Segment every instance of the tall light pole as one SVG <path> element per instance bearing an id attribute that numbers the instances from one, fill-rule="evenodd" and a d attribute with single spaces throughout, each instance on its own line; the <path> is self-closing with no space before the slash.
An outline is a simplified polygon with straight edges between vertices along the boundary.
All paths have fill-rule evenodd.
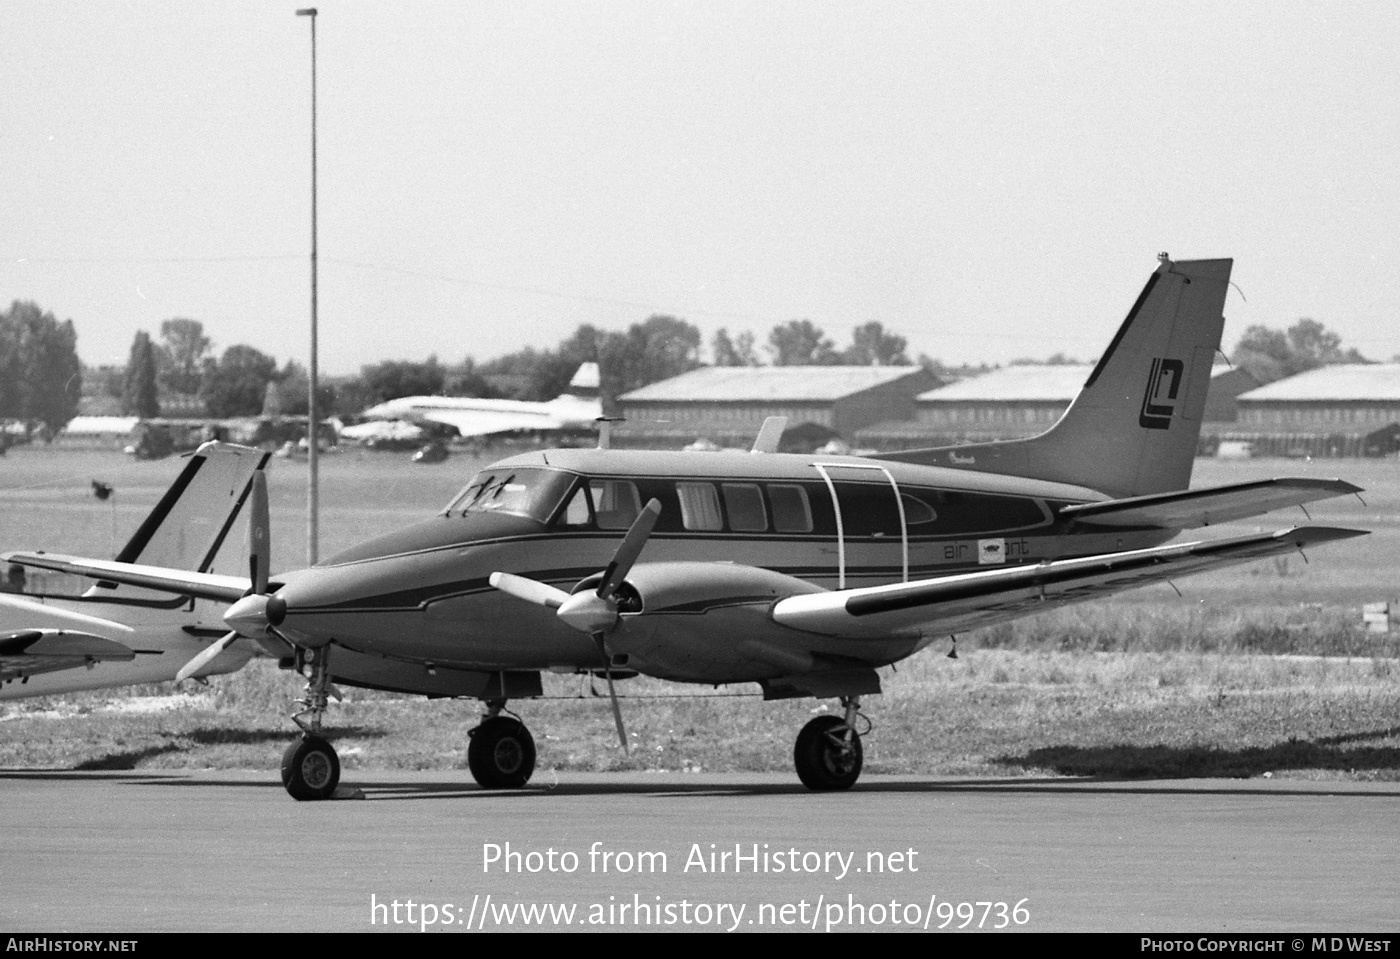
<path id="1" fill-rule="evenodd" d="M 311 35 L 311 250 L 310 254 L 311 280 L 310 352 L 308 398 L 308 469 L 307 532 L 307 556 L 309 565 L 313 565 L 318 561 L 319 453 L 318 379 L 317 284 L 318 255 L 317 250 L 317 149 L 316 126 L 316 7 L 296 10 L 296 16 L 310 17 Z"/>

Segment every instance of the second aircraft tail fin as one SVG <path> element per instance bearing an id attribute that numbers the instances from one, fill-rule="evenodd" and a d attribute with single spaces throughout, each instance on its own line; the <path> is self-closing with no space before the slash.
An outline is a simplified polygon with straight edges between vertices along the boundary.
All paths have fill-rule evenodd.
<path id="1" fill-rule="evenodd" d="M 190 455 L 179 475 L 117 555 L 115 561 L 198 572 L 208 572 L 249 495 L 254 472 L 265 467 L 271 454 L 257 449 L 219 442 L 208 442 Z M 113 599 L 117 589 L 124 598 L 170 599 L 168 594 L 151 592 L 128 586 L 101 584 L 88 593 L 95 598 Z"/>

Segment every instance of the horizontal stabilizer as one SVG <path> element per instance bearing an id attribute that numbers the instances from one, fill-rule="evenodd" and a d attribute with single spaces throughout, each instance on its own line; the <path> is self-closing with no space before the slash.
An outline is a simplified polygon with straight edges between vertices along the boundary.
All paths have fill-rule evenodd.
<path id="1" fill-rule="evenodd" d="M 1319 500 L 1362 492 L 1361 488 L 1339 479 L 1316 479 L 1288 477 L 1075 505 L 1060 510 L 1059 517 L 1097 525 L 1120 527 L 1157 527 L 1171 529 L 1189 529 L 1225 523 Z"/>
<path id="2" fill-rule="evenodd" d="M 808 632 L 854 638 L 887 636 L 896 631 L 918 629 L 925 632 L 952 633 L 989 625 L 1057 606 L 1094 598 L 1219 567 L 1293 551 L 1318 544 L 1364 535 L 1368 531 L 1322 527 L 1302 527 L 1275 532 L 1213 541 L 1187 543 L 955 575 L 901 584 L 791 596 L 775 604 L 770 615 L 780 624 Z"/>
<path id="3" fill-rule="evenodd" d="M 5 561 L 22 566 L 42 569 L 127 585 L 143 587 L 167 593 L 225 602 L 234 602 L 248 592 L 252 581 L 246 577 L 204 573 L 40 552 L 11 552 L 0 557 Z M 280 584 L 273 584 L 270 589 L 280 588 Z"/>

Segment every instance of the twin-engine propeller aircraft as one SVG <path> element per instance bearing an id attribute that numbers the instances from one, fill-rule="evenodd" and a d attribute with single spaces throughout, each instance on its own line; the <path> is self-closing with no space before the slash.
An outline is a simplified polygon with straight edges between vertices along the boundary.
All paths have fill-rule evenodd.
<path id="1" fill-rule="evenodd" d="M 606 674 L 619 736 L 627 744 L 613 679 L 636 673 L 696 684 L 757 683 L 767 698 L 839 697 L 843 711 L 812 720 L 797 737 L 793 758 L 801 781 L 815 790 L 847 789 L 861 774 L 861 698 L 881 691 L 877 669 L 910 656 L 940 637 L 1162 580 L 1362 534 L 1354 530 L 1308 527 L 1209 541 L 1164 545 L 1181 531 L 1358 490 L 1338 480 L 1279 479 L 1188 490 L 1213 357 L 1220 341 L 1231 260 L 1171 261 L 1164 257 L 1074 402 L 1054 428 L 1032 439 L 907 452 L 877 458 L 776 454 L 781 425 L 766 424 L 751 454 L 554 449 L 511 457 L 482 470 L 438 516 L 364 543 L 310 568 L 269 577 L 263 475 L 255 473 L 251 577 L 230 577 L 34 553 L 9 554 L 11 562 L 232 604 L 224 616 L 231 641 L 246 636 L 308 677 L 298 737 L 283 756 L 282 782 L 298 800 L 333 796 L 340 764 L 321 727 L 335 683 L 483 700 L 486 715 L 471 734 L 468 766 L 483 787 L 520 787 L 529 780 L 537 755 L 528 729 L 503 712 L 508 700 L 540 696 L 542 670 Z"/>
<path id="2" fill-rule="evenodd" d="M 208 602 L 101 582 L 77 596 L 0 594 L 0 700 L 173 680 L 198 656 L 198 666 L 186 674 L 198 678 L 236 671 L 261 650 L 246 639 L 212 657 L 206 654 L 212 642 L 228 633 Z M 226 444 L 207 443 L 189 456 L 174 483 L 115 558 L 120 563 L 139 563 L 208 573 L 253 486 L 252 476 L 267 463 L 268 453 Z"/>

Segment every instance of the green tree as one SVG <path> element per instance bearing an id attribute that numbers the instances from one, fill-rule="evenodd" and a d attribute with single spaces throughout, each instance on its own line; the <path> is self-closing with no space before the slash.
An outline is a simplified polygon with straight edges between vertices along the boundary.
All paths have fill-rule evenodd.
<path id="1" fill-rule="evenodd" d="M 611 398 L 638 387 L 679 375 L 700 366 L 701 333 L 698 328 L 687 322 L 668 315 L 653 315 L 643 322 L 632 324 L 624 334 L 609 334 L 600 352 L 599 360 L 604 394 L 612 386 Z"/>
<path id="2" fill-rule="evenodd" d="M 282 416 L 304 416 L 308 414 L 309 384 L 309 373 L 301 364 L 289 359 L 276 376 Z M 317 403 L 319 417 L 328 417 L 335 411 L 338 398 L 336 386 L 318 376 Z"/>
<path id="3" fill-rule="evenodd" d="M 770 331 L 768 349 L 773 358 L 774 365 L 782 366 L 799 365 L 834 365 L 840 363 L 841 358 L 835 349 L 834 343 L 808 319 L 790 321 L 776 326 Z"/>
<path id="4" fill-rule="evenodd" d="M 853 329 L 851 346 L 842 354 L 842 361 L 850 365 L 903 366 L 912 365 L 906 353 L 908 341 L 903 337 L 885 330 L 882 324 L 877 321 L 872 321 Z"/>
<path id="5" fill-rule="evenodd" d="M 22 395 L 21 383 L 23 372 L 20 363 L 18 344 L 19 337 L 17 325 L 11 321 L 11 314 L 21 305 L 15 301 L 10 310 L 0 315 L 0 420 L 21 419 Z"/>
<path id="6" fill-rule="evenodd" d="M 549 388 L 561 383 L 559 371 L 568 363 L 567 357 L 561 357 L 566 348 L 562 345 L 559 351 L 550 351 L 529 347 L 483 362 L 477 370 L 481 375 L 513 384 L 505 390 L 509 398 L 521 400 L 534 400 L 549 399 L 559 395 L 559 391 L 548 393 Z M 563 384 L 567 384 L 571 371 L 561 379 Z M 587 326 L 581 326 L 580 331 L 594 329 Z"/>
<path id="7" fill-rule="evenodd" d="M 581 324 L 572 334 L 560 343 L 556 349 L 535 352 L 531 361 L 530 399 L 547 401 L 568 391 L 570 382 L 581 364 L 591 362 L 603 365 L 605 353 L 616 350 L 619 334 L 599 329 L 589 324 Z M 608 390 L 608 382 L 601 386 L 602 393 Z M 606 381 L 608 375 L 605 370 L 601 374 Z"/>
<path id="8" fill-rule="evenodd" d="M 1369 363 L 1355 348 L 1342 348 L 1340 335 L 1327 329 L 1324 325 L 1310 318 L 1302 318 L 1285 332 L 1260 325 L 1252 325 L 1245 330 L 1235 349 L 1232 361 L 1248 370 L 1257 380 L 1267 383 L 1326 365 L 1341 363 Z"/>
<path id="9" fill-rule="evenodd" d="M 209 356 L 212 345 L 211 339 L 204 334 L 202 323 L 192 319 L 176 317 L 162 322 L 160 329 L 161 344 L 158 348 L 159 384 L 171 392 L 194 395 L 199 392 L 204 361 Z"/>
<path id="10" fill-rule="evenodd" d="M 762 365 L 755 349 L 755 335 L 750 331 L 745 331 L 731 338 L 726 328 L 719 328 L 710 342 L 714 366 L 756 366 Z"/>
<path id="11" fill-rule="evenodd" d="M 121 404 L 123 414 L 145 418 L 152 418 L 160 415 L 157 384 L 157 366 L 156 351 L 149 335 L 143 331 L 137 331 L 131 347 L 123 381 Z"/>
<path id="12" fill-rule="evenodd" d="M 467 356 L 461 365 L 450 370 L 447 375 L 446 391 L 448 395 L 479 398 L 502 398 L 500 392 L 486 379 L 473 358 Z"/>
<path id="13" fill-rule="evenodd" d="M 81 396 L 82 370 L 76 351 L 76 332 L 71 320 L 60 323 L 52 313 L 42 310 L 34 302 L 14 301 L 8 311 L 0 315 L 0 417 L 43 423 L 50 435 L 58 433 L 76 415 Z"/>
<path id="14" fill-rule="evenodd" d="M 227 348 L 217 362 L 205 361 L 200 394 L 211 417 L 256 416 L 261 412 L 268 383 L 277 377 L 276 360 L 250 346 L 240 344 Z"/>
<path id="15" fill-rule="evenodd" d="M 361 379 L 372 400 L 371 405 L 407 396 L 442 395 L 447 375 L 434 354 L 426 362 L 396 361 L 386 361 L 361 367 Z"/>
<path id="16" fill-rule="evenodd" d="M 625 332 L 605 331 L 588 324 L 581 325 L 553 350 L 530 347 L 481 364 L 479 370 L 482 375 L 518 378 L 525 384 L 518 392 L 518 398 L 541 401 L 551 399 L 566 392 L 580 365 L 589 362 L 598 363 L 600 373 L 600 392 L 605 410 L 611 411 L 617 395 L 646 384 L 677 375 L 700 365 L 701 332 L 694 325 L 672 316 L 654 315 L 644 321 L 632 324 Z"/>

